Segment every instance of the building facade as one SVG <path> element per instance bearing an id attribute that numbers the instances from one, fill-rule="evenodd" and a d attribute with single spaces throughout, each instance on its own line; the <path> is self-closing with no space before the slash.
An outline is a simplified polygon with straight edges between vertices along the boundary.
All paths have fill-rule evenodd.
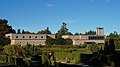
<path id="1" fill-rule="evenodd" d="M 104 37 L 105 39 L 104 33 L 104 29 L 99 27 L 98 29 L 97 27 L 96 34 L 97 35 L 64 35 L 61 37 L 65 39 L 68 38 L 72 39 L 73 43 L 73 45 L 87 44 L 95 43 L 98 44 L 103 44 L 104 42 Z"/>
<path id="2" fill-rule="evenodd" d="M 44 45 L 42 46 L 46 45 L 45 42 L 47 38 L 52 37 L 50 38 L 55 38 L 55 35 L 49 34 L 17 34 L 9 33 L 11 34 L 6 34 L 6 37 L 9 37 L 11 40 L 11 45 L 18 44 L 24 45 L 28 44 L 35 45 Z"/>

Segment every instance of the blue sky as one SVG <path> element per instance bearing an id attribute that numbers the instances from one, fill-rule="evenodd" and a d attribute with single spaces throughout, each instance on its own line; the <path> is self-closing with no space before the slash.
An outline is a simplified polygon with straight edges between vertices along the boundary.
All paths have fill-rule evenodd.
<path id="1" fill-rule="evenodd" d="M 6 19 L 8 20 L 10 25 L 12 25 L 13 28 L 17 30 L 18 29 L 22 29 L 27 30 L 32 32 L 36 32 L 44 29 L 47 27 L 49 27 L 52 32 L 52 33 L 56 33 L 59 30 L 62 23 L 62 22 L 66 22 L 68 27 L 69 31 L 73 33 L 78 32 L 84 33 L 86 31 L 92 30 L 96 30 L 96 27 L 104 27 L 105 31 L 105 34 L 109 34 L 110 32 L 117 31 L 119 34 L 120 32 L 120 0 L 0 0 L 0 19 Z"/>

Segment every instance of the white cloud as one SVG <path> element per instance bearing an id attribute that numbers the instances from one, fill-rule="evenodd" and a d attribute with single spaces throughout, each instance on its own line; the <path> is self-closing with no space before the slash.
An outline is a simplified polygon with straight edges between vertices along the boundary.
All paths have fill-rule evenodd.
<path id="1" fill-rule="evenodd" d="M 48 3 L 45 5 L 48 7 L 54 7 L 55 5 L 56 4 Z"/>

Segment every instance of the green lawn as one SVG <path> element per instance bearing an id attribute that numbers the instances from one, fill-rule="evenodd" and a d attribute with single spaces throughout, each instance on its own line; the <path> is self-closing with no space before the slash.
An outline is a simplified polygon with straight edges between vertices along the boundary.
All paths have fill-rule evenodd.
<path id="1" fill-rule="evenodd" d="M 54 51 L 54 56 L 56 57 L 56 61 L 65 62 L 67 62 L 66 58 L 69 58 L 71 63 L 78 63 L 80 59 L 80 54 L 91 54 L 93 53 L 89 50 L 85 48 L 71 48 L 57 47 L 53 47 L 49 48 L 42 48 L 42 50 L 47 50 L 47 51 L 51 50 Z"/>

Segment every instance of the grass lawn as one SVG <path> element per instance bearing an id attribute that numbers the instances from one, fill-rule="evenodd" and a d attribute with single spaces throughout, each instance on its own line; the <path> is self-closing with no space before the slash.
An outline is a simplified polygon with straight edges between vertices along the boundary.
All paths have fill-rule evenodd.
<path id="1" fill-rule="evenodd" d="M 91 54 L 93 53 L 89 50 L 85 48 L 70 48 L 56 47 L 53 47 L 49 48 L 42 48 L 42 50 L 50 50 L 54 51 L 54 56 L 56 57 L 56 61 L 64 62 L 68 62 L 67 58 L 71 59 L 69 60 L 71 64 L 72 63 L 79 63 L 80 61 L 79 62 L 80 58 L 80 54 Z M 74 50 L 73 51 L 73 49 L 74 49 Z"/>

